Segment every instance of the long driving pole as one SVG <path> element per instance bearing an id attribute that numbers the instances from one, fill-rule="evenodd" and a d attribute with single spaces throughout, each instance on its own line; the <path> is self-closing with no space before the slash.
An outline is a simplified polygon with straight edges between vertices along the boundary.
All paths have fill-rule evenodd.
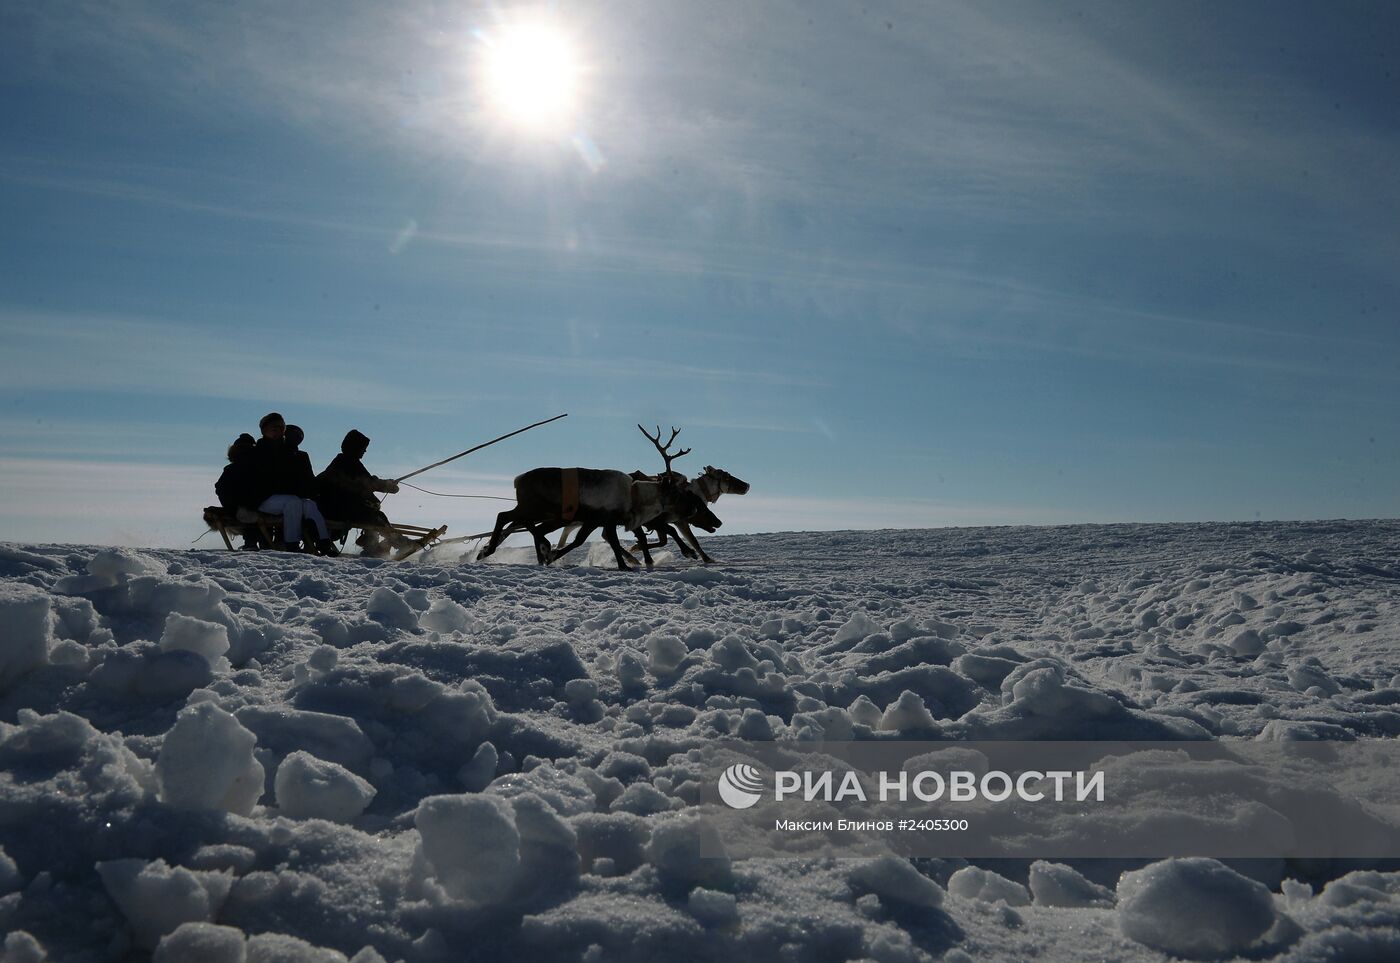
<path id="1" fill-rule="evenodd" d="M 563 413 L 552 418 L 541 421 L 508 433 L 445 459 L 412 472 L 394 480 L 398 482 L 402 482 L 415 476 L 496 443 L 510 437 L 551 422 L 567 417 L 567 413 Z"/>

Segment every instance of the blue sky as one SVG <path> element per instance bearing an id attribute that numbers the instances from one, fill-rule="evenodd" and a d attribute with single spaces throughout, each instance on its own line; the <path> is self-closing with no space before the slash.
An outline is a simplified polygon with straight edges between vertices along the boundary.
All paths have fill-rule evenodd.
<path id="1" fill-rule="evenodd" d="M 509 495 L 511 476 L 536 465 L 660 466 L 635 424 L 682 427 L 683 468 L 717 464 L 752 482 L 753 493 L 717 505 L 728 531 L 1080 522 L 1396 516 L 1400 511 L 1400 175 L 1399 10 L 1382 3 L 899 3 L 605 2 L 564 4 L 47 2 L 0 7 L 0 540 L 180 544 L 196 536 L 229 440 L 274 408 L 303 426 L 318 469 L 351 426 L 371 435 L 370 470 L 397 476 L 518 426 L 565 411 L 571 416 L 422 477 L 436 491 Z M 550 129 L 523 128 L 484 95 L 479 69 L 490 41 L 524 17 L 547 19 L 572 45 L 579 69 L 574 109 Z M 487 528 L 500 503 L 412 495 L 391 498 L 390 515 L 463 533 Z"/>

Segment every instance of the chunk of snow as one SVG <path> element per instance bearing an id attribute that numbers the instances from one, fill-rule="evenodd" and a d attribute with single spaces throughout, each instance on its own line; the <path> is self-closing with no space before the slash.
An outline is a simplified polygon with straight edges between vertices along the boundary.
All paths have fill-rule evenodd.
<path id="1" fill-rule="evenodd" d="M 565 699 L 572 705 L 587 705 L 597 698 L 598 692 L 598 685 L 594 680 L 585 678 L 570 679 L 564 684 Z"/>
<path id="2" fill-rule="evenodd" d="M 646 671 L 640 658 L 635 652 L 629 649 L 624 649 L 618 654 L 617 663 L 617 677 L 622 690 L 633 690 L 645 685 Z"/>
<path id="3" fill-rule="evenodd" d="M 968 866 L 954 872 L 948 882 L 948 893 L 959 898 L 992 903 L 1000 901 L 1010 906 L 1024 906 L 1030 904 L 1031 898 L 1025 887 L 994 872 L 973 866 Z"/>
<path id="4" fill-rule="evenodd" d="M 1166 859 L 1136 871 L 1124 873 L 1117 886 L 1119 927 L 1125 936 L 1154 949 L 1185 957 L 1221 957 L 1239 954 L 1264 934 L 1275 923 L 1276 911 L 1269 889 L 1245 877 L 1216 860 L 1207 858 Z"/>
<path id="5" fill-rule="evenodd" d="M 4 963 L 44 963 L 48 956 L 41 943 L 29 933 L 21 929 L 8 934 L 0 948 L 0 960 Z"/>
<path id="6" fill-rule="evenodd" d="M 731 864 L 717 829 L 711 822 L 692 817 L 682 817 L 656 826 L 646 850 L 646 858 L 656 869 L 663 883 L 688 889 L 694 886 L 724 886 L 731 879 Z"/>
<path id="7" fill-rule="evenodd" d="M 479 792 L 485 789 L 495 777 L 499 763 L 498 751 L 491 742 L 485 741 L 478 746 L 471 759 L 458 770 L 457 776 L 464 788 L 471 792 Z"/>
<path id="8" fill-rule="evenodd" d="M 649 637 L 647 643 L 650 670 L 652 674 L 661 677 L 673 674 L 689 651 L 684 642 L 675 635 L 657 633 Z"/>
<path id="9" fill-rule="evenodd" d="M 284 758 L 277 769 L 274 780 L 275 801 L 283 813 L 294 818 L 318 818 L 340 823 L 348 823 L 359 817 L 375 796 L 376 791 L 368 782 L 336 763 L 319 759 L 305 751 L 296 751 Z"/>
<path id="10" fill-rule="evenodd" d="M 212 667 L 227 653 L 230 645 L 228 631 L 224 625 L 172 612 L 167 617 L 160 642 L 161 650 L 167 652 L 180 650 L 201 654 Z"/>
<path id="11" fill-rule="evenodd" d="M 1035 905 L 1058 907 L 1107 907 L 1113 905 L 1114 895 L 1110 890 L 1091 881 L 1068 865 L 1039 860 L 1031 864 L 1029 872 L 1029 887 Z"/>
<path id="12" fill-rule="evenodd" d="M 440 795 L 422 799 L 415 813 L 415 824 L 420 836 L 419 852 L 428 870 L 450 897 L 482 904 L 503 902 L 520 872 L 520 836 L 515 823 L 514 810 L 506 799 L 492 795 Z"/>
<path id="13" fill-rule="evenodd" d="M 463 632 L 472 627 L 474 620 L 467 608 L 450 599 L 439 598 L 432 601 L 427 611 L 420 616 L 418 622 L 422 629 L 444 633 Z"/>
<path id="14" fill-rule="evenodd" d="M 890 731 L 914 731 L 936 729 L 936 723 L 923 700 L 915 693 L 909 690 L 904 690 L 897 700 L 885 709 L 879 723 L 879 729 Z"/>
<path id="15" fill-rule="evenodd" d="M 836 631 L 831 641 L 837 645 L 861 640 L 874 633 L 881 631 L 881 626 L 877 623 L 864 611 L 858 611 Z"/>
<path id="16" fill-rule="evenodd" d="M 1253 629 L 1242 629 L 1231 638 L 1229 645 L 1234 654 L 1241 657 L 1256 657 L 1265 650 L 1265 643 L 1257 631 Z"/>
<path id="17" fill-rule="evenodd" d="M 238 722 L 254 734 L 259 747 L 269 749 L 279 757 L 304 749 L 317 758 L 333 762 L 362 775 L 368 774 L 375 747 L 355 720 L 346 716 L 297 709 L 282 705 L 246 706 L 234 713 Z"/>
<path id="18" fill-rule="evenodd" d="M 366 611 L 369 617 L 389 628 L 410 631 L 418 629 L 419 625 L 418 615 L 404 599 L 392 590 L 381 585 L 372 592 L 367 602 Z"/>
<path id="19" fill-rule="evenodd" d="M 49 596 L 25 586 L 4 586 L 0 595 L 0 692 L 5 691 L 24 675 L 48 662 L 49 644 L 53 634 L 53 621 Z"/>
<path id="20" fill-rule="evenodd" d="M 144 575 L 162 575 L 166 573 L 166 566 L 153 558 L 123 549 L 104 549 L 93 556 L 87 565 L 87 572 L 94 577 L 104 580 L 110 585 L 115 585 L 121 578 Z"/>
<path id="21" fill-rule="evenodd" d="M 278 933 L 260 933 L 248 937 L 246 945 L 246 963 L 349 963 L 344 954 L 332 949 L 319 947 L 297 937 Z"/>
<path id="22" fill-rule="evenodd" d="M 156 763 L 155 771 L 161 798 L 165 803 L 180 809 L 220 809 L 246 816 L 251 813 L 264 789 L 264 768 L 254 757 L 255 736 L 233 716 L 210 702 L 201 702 L 181 710 L 173 727 L 166 735 Z"/>
<path id="23" fill-rule="evenodd" d="M 1301 692 L 1305 692 L 1309 689 L 1315 687 L 1322 689 L 1325 695 L 1331 695 L 1340 692 L 1341 688 L 1320 666 L 1305 663 L 1294 667 L 1287 672 L 1287 679 L 1292 687 Z"/>
<path id="24" fill-rule="evenodd" d="M 614 812 L 627 812 L 644 816 L 670 811 L 673 800 L 650 783 L 638 782 L 630 786 L 616 799 L 611 803 L 610 810 Z"/>
<path id="25" fill-rule="evenodd" d="M 743 668 L 757 669 L 758 661 L 749 650 L 743 639 L 737 635 L 728 635 L 709 648 L 709 658 L 725 669 L 733 671 Z"/>
<path id="26" fill-rule="evenodd" d="M 182 867 L 171 867 L 160 859 L 150 862 L 137 858 L 99 862 L 96 866 L 105 888 L 131 926 L 136 943 L 145 949 L 153 949 L 164 935 L 172 932 L 184 922 L 211 922 L 228 894 L 232 881 L 231 875 L 216 873 L 196 873 Z"/>
<path id="27" fill-rule="evenodd" d="M 861 893 L 874 893 L 887 903 L 931 909 L 942 905 L 944 893 L 934 882 L 921 874 L 908 860 L 892 855 L 888 855 L 858 863 L 848 871 L 847 880 L 851 887 Z"/>
<path id="28" fill-rule="evenodd" d="M 0 897 L 23 887 L 23 879 L 14 861 L 0 847 Z"/>
<path id="29" fill-rule="evenodd" d="M 152 963 L 183 963 L 196 960 L 202 963 L 246 963 L 246 937 L 240 929 L 206 922 L 186 922 L 181 924 L 172 932 L 162 937 L 152 959 Z"/>
<path id="30" fill-rule="evenodd" d="M 700 887 L 696 887 L 689 895 L 687 902 L 687 909 L 696 920 L 709 927 L 716 927 L 728 925 L 737 922 L 739 916 L 736 899 L 734 895 Z"/>
<path id="31" fill-rule="evenodd" d="M 883 715 L 878 706 L 866 695 L 862 694 L 851 703 L 847 711 L 853 723 L 866 726 L 872 729 L 878 729 Z"/>

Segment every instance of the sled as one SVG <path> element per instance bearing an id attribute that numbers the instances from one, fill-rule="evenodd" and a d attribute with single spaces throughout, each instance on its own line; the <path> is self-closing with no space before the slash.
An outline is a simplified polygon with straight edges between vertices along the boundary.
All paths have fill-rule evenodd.
<path id="1" fill-rule="evenodd" d="M 434 544 L 447 530 L 447 526 L 432 528 L 395 523 L 386 525 L 359 524 L 327 519 L 326 523 L 332 538 L 344 545 L 350 532 L 356 529 L 407 544 L 391 556 L 394 561 L 401 561 Z M 268 545 L 279 541 L 282 518 L 280 514 L 248 513 L 257 516 L 253 521 L 242 522 L 236 513 L 217 506 L 209 506 L 204 509 L 203 519 L 210 530 L 218 531 L 229 550 L 235 550 L 230 536 L 246 534 L 252 528 L 262 535 Z"/>

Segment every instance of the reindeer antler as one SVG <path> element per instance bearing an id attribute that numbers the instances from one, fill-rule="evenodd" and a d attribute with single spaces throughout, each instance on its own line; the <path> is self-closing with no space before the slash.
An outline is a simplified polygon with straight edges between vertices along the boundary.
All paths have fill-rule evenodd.
<path id="1" fill-rule="evenodd" d="M 665 475 L 669 476 L 671 472 L 671 465 L 672 461 L 689 453 L 693 449 L 687 448 L 670 455 L 668 451 L 679 433 L 680 429 L 673 427 L 669 438 L 665 445 L 661 445 L 660 438 L 661 430 L 658 424 L 655 436 L 647 432 L 639 423 L 638 429 L 651 441 L 663 458 L 665 465 Z"/>

